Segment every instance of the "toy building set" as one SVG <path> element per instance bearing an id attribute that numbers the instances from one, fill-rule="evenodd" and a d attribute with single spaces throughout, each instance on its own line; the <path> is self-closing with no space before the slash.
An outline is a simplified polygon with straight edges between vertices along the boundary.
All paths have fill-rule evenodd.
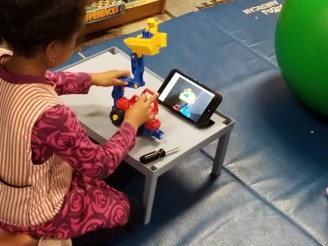
<path id="1" fill-rule="evenodd" d="M 123 78 L 121 79 L 128 82 L 127 88 L 128 87 L 136 89 L 145 85 L 145 82 L 143 77 L 144 69 L 144 55 L 151 56 L 159 54 L 160 48 L 167 47 L 167 34 L 158 32 L 158 25 L 155 19 L 149 18 L 147 22 L 147 27 L 143 30 L 141 34 L 136 37 L 131 37 L 124 39 L 124 43 L 131 49 L 130 60 L 131 58 L 131 68 L 133 77 L 129 78 Z M 135 95 L 129 99 L 124 96 L 124 88 L 120 86 L 113 86 L 112 96 L 114 103 L 112 110 L 110 113 L 110 119 L 114 125 L 118 126 L 123 122 L 125 111 L 138 100 L 139 96 Z M 146 135 L 160 139 L 161 139 L 164 133 L 159 129 L 161 122 L 157 118 L 153 118 L 140 127 L 138 133 L 142 135 Z M 158 111 L 158 103 L 156 99 L 152 106 L 153 115 L 157 115 Z M 150 89 L 146 88 L 142 93 L 155 94 Z"/>

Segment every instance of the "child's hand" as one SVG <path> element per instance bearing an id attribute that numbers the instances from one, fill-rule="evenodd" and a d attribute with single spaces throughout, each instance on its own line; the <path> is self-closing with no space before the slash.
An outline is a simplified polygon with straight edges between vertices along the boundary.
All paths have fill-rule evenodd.
<path id="1" fill-rule="evenodd" d="M 127 70 L 110 70 L 112 71 L 108 71 L 99 73 L 92 73 L 91 75 L 92 81 L 92 85 L 102 86 L 106 87 L 113 86 L 126 86 L 128 83 L 119 79 L 122 77 L 130 77 L 130 72 Z"/>
<path id="2" fill-rule="evenodd" d="M 134 127 L 136 131 L 140 126 L 149 120 L 153 119 L 154 115 L 151 108 L 152 103 L 157 99 L 158 95 L 157 93 L 153 94 L 151 97 L 147 98 L 147 94 L 143 93 L 132 107 L 128 109 L 125 113 L 124 119 L 123 122 L 126 122 L 130 124 Z"/>

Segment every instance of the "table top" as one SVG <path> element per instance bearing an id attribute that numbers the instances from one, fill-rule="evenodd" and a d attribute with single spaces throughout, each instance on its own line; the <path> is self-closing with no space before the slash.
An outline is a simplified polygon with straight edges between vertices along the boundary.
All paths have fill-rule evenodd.
<path id="1" fill-rule="evenodd" d="M 159 104 L 159 112 L 156 117 L 161 121 L 161 125 L 160 129 L 164 132 L 164 136 L 160 140 L 146 136 L 142 137 L 137 137 L 136 145 L 125 159 L 126 161 L 135 166 L 140 166 L 139 159 L 141 155 L 163 148 L 165 150 L 179 145 L 179 151 L 160 159 L 145 165 L 146 169 L 151 169 L 153 171 L 161 169 L 171 162 L 179 160 L 187 154 L 196 149 L 204 142 L 213 141 L 218 138 L 221 131 L 225 129 L 231 120 L 222 114 L 214 113 L 211 119 L 216 123 L 210 127 L 203 129 L 198 129 L 190 123 L 175 115 Z M 103 144 L 115 133 L 117 128 L 111 122 L 109 115 L 113 102 L 111 94 L 112 88 L 101 87 L 93 86 L 87 95 L 67 95 L 61 96 L 64 103 L 71 108 L 87 131 L 90 137 Z M 112 47 L 106 51 L 97 54 L 91 57 L 63 69 L 64 71 L 87 72 L 100 72 L 113 69 L 130 69 L 130 57 L 116 47 Z M 135 94 L 139 95 L 146 87 L 156 92 L 164 80 L 149 70 L 145 68 L 144 77 L 146 85 L 138 89 L 126 88 L 125 92 L 125 96 L 129 98 Z M 140 170 L 141 171 L 146 171 L 142 166 Z"/>

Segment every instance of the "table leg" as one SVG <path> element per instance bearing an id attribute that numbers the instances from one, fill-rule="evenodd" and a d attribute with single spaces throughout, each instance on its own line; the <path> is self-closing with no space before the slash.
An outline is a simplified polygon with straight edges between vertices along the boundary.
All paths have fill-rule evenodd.
<path id="1" fill-rule="evenodd" d="M 218 176 L 219 176 L 222 168 L 228 144 L 230 137 L 231 132 L 232 128 L 231 130 L 227 131 L 224 135 L 219 138 L 217 147 L 213 164 L 212 173 L 213 175 Z"/>
<path id="2" fill-rule="evenodd" d="M 158 177 L 152 174 L 153 175 L 146 175 L 145 177 L 145 181 L 143 194 L 142 201 L 145 208 L 145 215 L 144 224 L 148 224 L 150 220 L 152 209 L 155 193 L 156 188 L 157 184 Z"/>

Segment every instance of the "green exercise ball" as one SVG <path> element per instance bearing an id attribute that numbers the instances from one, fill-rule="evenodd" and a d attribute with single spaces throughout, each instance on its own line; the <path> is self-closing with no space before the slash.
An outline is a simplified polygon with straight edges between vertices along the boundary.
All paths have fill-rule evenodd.
<path id="1" fill-rule="evenodd" d="M 275 45 L 277 61 L 284 79 L 289 87 L 301 101 L 318 113 L 328 117 L 328 1 L 324 0 L 286 0 L 281 10 L 276 27 L 275 40 Z"/>

